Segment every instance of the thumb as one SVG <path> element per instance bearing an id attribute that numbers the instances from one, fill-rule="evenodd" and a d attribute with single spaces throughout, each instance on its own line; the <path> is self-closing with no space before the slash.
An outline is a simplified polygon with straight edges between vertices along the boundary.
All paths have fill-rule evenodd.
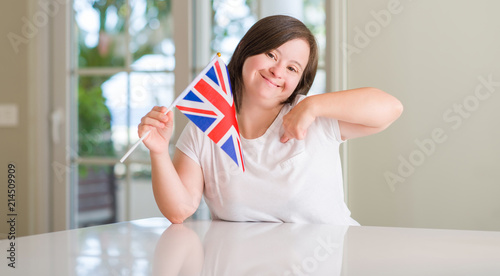
<path id="1" fill-rule="evenodd" d="M 291 139 L 285 134 L 283 134 L 280 139 L 280 142 L 285 143 L 289 141 Z"/>
<path id="2" fill-rule="evenodd" d="M 166 114 L 168 119 L 167 124 L 170 126 L 172 126 L 174 122 L 174 116 L 173 111 L 170 111 Z"/>

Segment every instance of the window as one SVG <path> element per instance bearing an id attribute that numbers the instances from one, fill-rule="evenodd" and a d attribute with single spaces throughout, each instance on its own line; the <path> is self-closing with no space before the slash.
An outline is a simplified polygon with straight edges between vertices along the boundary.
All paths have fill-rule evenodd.
<path id="1" fill-rule="evenodd" d="M 72 148 L 77 149 L 77 158 L 72 161 L 75 172 L 73 187 L 77 187 L 71 198 L 76 202 L 76 213 L 73 218 L 74 226 L 79 227 L 157 215 L 161 216 L 152 197 L 149 154 L 142 144 L 124 164 L 118 163 L 119 159 L 133 143 L 137 141 L 137 126 L 141 117 L 155 105 L 166 105 L 173 101 L 174 69 L 175 65 L 173 35 L 173 29 L 170 0 L 121 0 L 111 1 L 89 0 L 75 0 L 73 6 L 74 23 L 73 34 L 73 65 L 72 76 L 74 80 L 73 93 L 77 124 L 70 130 L 73 135 Z"/>

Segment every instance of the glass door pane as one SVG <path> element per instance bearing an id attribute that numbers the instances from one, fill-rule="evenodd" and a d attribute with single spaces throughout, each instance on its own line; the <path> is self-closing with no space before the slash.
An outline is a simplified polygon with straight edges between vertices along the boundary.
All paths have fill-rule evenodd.
<path id="1" fill-rule="evenodd" d="M 133 144 L 139 140 L 137 132 L 141 118 L 145 115 L 155 106 L 164 106 L 169 107 L 174 98 L 174 73 L 132 73 L 130 77 L 131 86 L 130 105 L 130 123 L 129 127 L 131 143 Z M 129 158 L 136 161 L 139 160 L 142 162 L 149 162 L 149 151 L 142 143 Z"/>
<path id="2" fill-rule="evenodd" d="M 78 168 L 78 214 L 77 227 L 85 227 L 89 226 L 117 222 L 117 214 L 116 179 L 114 172 L 114 165 L 79 165 Z"/>
<path id="3" fill-rule="evenodd" d="M 78 95 L 77 99 L 78 111 L 78 155 L 81 157 L 116 157 L 115 142 L 112 138 L 118 136 L 113 133 L 112 125 L 117 119 L 112 112 L 115 105 L 113 102 L 120 98 L 109 94 L 104 93 L 107 84 L 111 78 L 108 76 L 86 76 L 78 78 Z M 113 87 L 118 94 L 120 91 L 118 87 Z"/>
<path id="4" fill-rule="evenodd" d="M 127 11 L 127 4 L 125 0 L 107 1 L 79 0 L 74 0 L 74 11 L 75 31 L 74 37 L 78 45 L 77 50 L 77 63 L 79 68 L 100 67 L 121 67 L 125 65 L 126 51 L 125 47 L 127 39 L 125 35 L 125 26 Z"/>
<path id="5" fill-rule="evenodd" d="M 170 1 L 158 0 L 131 0 L 131 13 L 129 31 L 131 39 L 130 44 L 130 48 L 132 55 L 132 70 L 162 71 L 173 71 L 175 65 L 174 58 L 175 47 L 172 39 L 173 35 L 173 19 L 171 15 L 171 5 Z"/>

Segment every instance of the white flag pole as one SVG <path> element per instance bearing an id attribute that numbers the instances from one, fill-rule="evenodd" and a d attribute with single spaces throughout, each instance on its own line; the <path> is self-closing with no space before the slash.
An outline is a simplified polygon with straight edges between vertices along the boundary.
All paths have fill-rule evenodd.
<path id="1" fill-rule="evenodd" d="M 163 114 L 166 114 L 174 108 L 180 100 L 182 100 L 186 94 L 190 91 L 191 87 L 198 82 L 209 69 L 213 64 L 216 59 L 222 54 L 218 53 L 217 52 L 217 56 L 213 58 L 211 62 L 207 65 L 187 87 L 172 103 L 167 109 L 167 111 Z M 139 145 L 146 137 L 150 134 L 151 130 L 149 130 L 130 148 L 120 160 L 122 164 L 128 157 Z"/>

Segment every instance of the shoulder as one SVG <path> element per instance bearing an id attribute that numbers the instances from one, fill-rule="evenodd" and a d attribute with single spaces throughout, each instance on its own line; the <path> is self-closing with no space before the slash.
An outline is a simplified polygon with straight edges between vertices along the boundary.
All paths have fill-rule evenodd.
<path id="1" fill-rule="evenodd" d="M 292 106 L 295 106 L 296 105 L 307 97 L 306 95 L 298 94 L 295 98 L 295 99 L 292 104 Z"/>
<path id="2" fill-rule="evenodd" d="M 307 96 L 300 94 L 298 95 L 297 95 L 293 101 L 293 102 L 285 104 L 282 109 L 282 113 L 281 111 L 278 117 L 281 117 L 285 115 L 289 112 L 300 102 L 304 100 Z"/>
<path id="3" fill-rule="evenodd" d="M 184 152 L 189 149 L 192 151 L 198 151 L 200 146 L 200 141 L 202 141 L 204 137 L 204 133 L 193 123 L 189 121 L 182 131 L 176 143 L 176 147 L 180 149 Z"/>
<path id="4" fill-rule="evenodd" d="M 179 140 L 184 139 L 189 137 L 194 138 L 198 138 L 203 137 L 203 133 L 195 124 L 190 121 L 186 124 L 186 125 L 182 131 L 181 136 L 180 134 Z"/>

